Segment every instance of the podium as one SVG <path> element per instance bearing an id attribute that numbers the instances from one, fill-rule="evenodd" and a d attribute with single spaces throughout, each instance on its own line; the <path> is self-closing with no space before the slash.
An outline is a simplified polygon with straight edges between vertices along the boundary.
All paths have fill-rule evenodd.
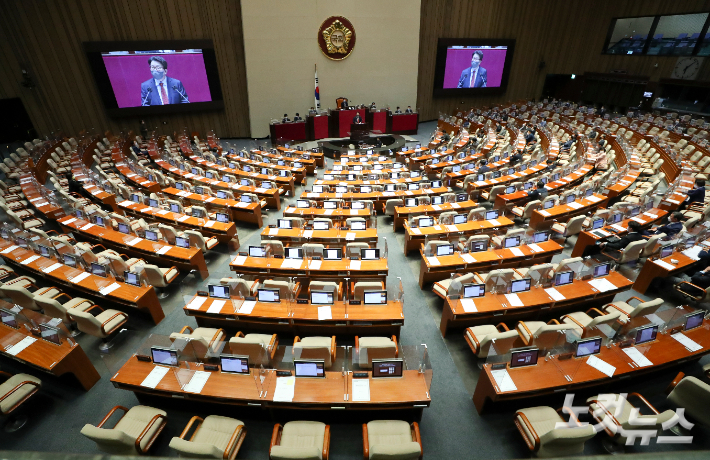
<path id="1" fill-rule="evenodd" d="M 368 125 L 363 122 L 361 123 L 351 123 L 350 128 L 350 140 L 361 140 L 365 139 L 369 137 L 369 132 Z"/>

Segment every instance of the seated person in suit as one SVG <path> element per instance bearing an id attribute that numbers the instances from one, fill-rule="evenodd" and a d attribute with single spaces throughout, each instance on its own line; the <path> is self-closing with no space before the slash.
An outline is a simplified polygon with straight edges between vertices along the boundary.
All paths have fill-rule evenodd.
<path id="1" fill-rule="evenodd" d="M 137 141 L 134 141 L 133 146 L 132 144 L 131 148 L 135 154 L 139 156 L 142 155 L 142 152 L 139 146 Z"/>
<path id="2" fill-rule="evenodd" d="M 571 138 L 563 144 L 562 145 L 560 148 L 562 150 L 566 151 L 570 150 L 571 147 L 575 140 L 574 138 Z"/>
<path id="3" fill-rule="evenodd" d="M 370 106 L 371 111 L 372 110 L 375 110 L 376 109 L 376 105 L 374 101 L 373 101 Z"/>
<path id="4" fill-rule="evenodd" d="M 488 166 L 487 165 L 487 161 L 484 159 L 483 158 L 480 162 L 480 166 L 477 172 L 479 174 L 483 174 L 490 171 L 490 167 Z"/>
<path id="5" fill-rule="evenodd" d="M 509 163 L 511 166 L 516 164 L 521 161 L 522 161 L 523 158 L 522 153 L 518 152 L 516 152 L 510 157 L 509 162 Z"/>
<path id="6" fill-rule="evenodd" d="M 684 207 L 692 203 L 699 202 L 701 203 L 704 202 L 705 194 L 705 181 L 702 179 L 695 179 L 695 187 L 687 192 L 687 197 L 683 203 Z"/>
<path id="7" fill-rule="evenodd" d="M 290 122 L 290 119 L 289 119 L 287 114 L 284 114 L 282 121 L 282 123 Z"/>
<path id="8" fill-rule="evenodd" d="M 526 143 L 527 145 L 535 140 L 535 136 L 533 131 L 531 130 L 532 131 L 528 131 L 526 135 L 524 136 Z"/>
<path id="9" fill-rule="evenodd" d="M 363 123 L 363 120 L 358 111 L 352 121 L 354 123 L 359 124 Z"/>
<path id="10" fill-rule="evenodd" d="M 500 134 L 503 128 L 502 125 L 498 125 L 496 128 L 496 133 L 499 134 Z"/>
<path id="11" fill-rule="evenodd" d="M 302 118 L 301 118 L 299 113 L 296 113 L 294 117 L 294 122 L 298 121 L 302 121 Z"/>
<path id="12" fill-rule="evenodd" d="M 542 201 L 547 195 L 547 189 L 545 189 L 545 183 L 539 180 L 536 184 L 536 189 L 528 193 L 529 201 L 540 200 Z"/>
<path id="13" fill-rule="evenodd" d="M 309 111 L 309 115 L 313 115 L 317 114 L 317 112 L 315 108 L 313 107 L 311 107 Z"/>
<path id="14" fill-rule="evenodd" d="M 411 110 L 411 106 L 407 106 L 406 110 L 405 111 L 406 114 L 410 114 L 413 113 L 412 108 Z"/>
<path id="15" fill-rule="evenodd" d="M 643 236 L 641 232 L 642 228 L 641 223 L 631 220 L 628 225 L 629 233 L 615 241 L 605 242 L 600 243 L 600 248 L 610 250 L 622 251 L 624 249 L 632 242 L 642 240 Z"/>
<path id="16" fill-rule="evenodd" d="M 167 77 L 168 69 L 168 63 L 162 56 L 151 56 L 148 60 L 150 71 L 153 77 L 141 84 L 141 106 L 150 106 L 174 104 L 185 103 L 189 103 L 187 93 L 181 81 L 175 78 Z"/>
<path id="17" fill-rule="evenodd" d="M 393 113 L 397 114 L 401 114 L 402 112 L 399 106 L 397 106 L 395 112 Z"/>
<path id="18" fill-rule="evenodd" d="M 347 99 L 344 99 L 341 103 L 340 109 L 347 109 L 348 107 L 348 103 Z"/>
<path id="19" fill-rule="evenodd" d="M 665 233 L 669 238 L 674 236 L 683 229 L 683 224 L 682 222 L 684 215 L 680 212 L 677 211 L 672 213 L 667 224 L 662 226 L 658 226 L 643 233 L 648 235 Z"/>

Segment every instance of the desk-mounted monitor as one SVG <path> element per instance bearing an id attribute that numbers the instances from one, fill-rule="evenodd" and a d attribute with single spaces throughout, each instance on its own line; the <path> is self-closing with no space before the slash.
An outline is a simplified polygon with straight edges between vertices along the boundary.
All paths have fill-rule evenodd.
<path id="1" fill-rule="evenodd" d="M 526 367 L 529 366 L 536 365 L 538 360 L 539 350 L 538 348 L 522 348 L 518 349 L 511 349 L 511 355 L 510 368 Z"/>
<path id="2" fill-rule="evenodd" d="M 108 270 L 106 265 L 96 263 L 92 262 L 90 268 L 92 274 L 98 276 L 106 278 L 108 273 Z"/>
<path id="3" fill-rule="evenodd" d="M 50 256 L 50 248 L 44 245 L 38 245 L 39 253 L 42 257 L 49 258 Z"/>
<path id="4" fill-rule="evenodd" d="M 499 216 L 499 211 L 497 210 L 493 210 L 491 211 L 486 211 L 485 216 L 485 220 L 493 220 L 498 218 Z"/>
<path id="5" fill-rule="evenodd" d="M 463 298 L 474 298 L 483 297 L 485 294 L 485 284 L 476 284 L 470 283 L 463 285 Z"/>
<path id="6" fill-rule="evenodd" d="M 550 232 L 546 231 L 542 231 L 538 232 L 533 233 L 533 243 L 540 243 L 548 241 Z"/>
<path id="7" fill-rule="evenodd" d="M 555 275 L 554 284 L 556 286 L 560 286 L 570 284 L 574 281 L 574 272 L 570 270 L 568 271 L 560 272 Z"/>
<path id="8" fill-rule="evenodd" d="M 330 223 L 326 221 L 313 221 L 313 229 L 316 230 L 328 230 L 330 227 Z"/>
<path id="9" fill-rule="evenodd" d="M 360 201 L 355 201 L 351 203 L 351 209 L 355 209 L 357 210 L 361 209 L 365 209 L 366 205 L 364 202 Z"/>
<path id="10" fill-rule="evenodd" d="M 604 218 L 600 217 L 592 220 L 591 227 L 592 230 L 598 229 L 603 227 L 605 223 L 605 222 Z"/>
<path id="11" fill-rule="evenodd" d="M 305 200 L 297 200 L 297 208 L 309 208 L 310 206 L 310 205 L 309 201 Z"/>
<path id="12" fill-rule="evenodd" d="M 413 207 L 417 206 L 417 198 L 405 198 L 405 207 Z"/>
<path id="13" fill-rule="evenodd" d="M 154 364 L 157 364 L 169 366 L 178 366 L 178 361 L 177 350 L 169 348 L 159 347 L 151 347 L 151 357 Z"/>
<path id="14" fill-rule="evenodd" d="M 14 328 L 18 328 L 18 324 L 17 319 L 15 313 L 12 312 L 6 309 L 0 309 L 0 322 L 5 325 Z"/>
<path id="15" fill-rule="evenodd" d="M 369 185 L 363 185 L 361 186 L 360 187 L 360 193 L 371 193 L 372 191 L 372 187 Z M 345 192 L 343 192 L 343 193 L 347 192 L 347 188 Z"/>
<path id="16" fill-rule="evenodd" d="M 326 248 L 323 252 L 323 259 L 326 260 L 342 260 L 342 249 L 340 248 Z"/>
<path id="17" fill-rule="evenodd" d="M 600 352 L 602 344 L 602 337 L 593 337 L 595 338 L 582 339 L 576 342 L 576 346 L 575 357 L 584 357 L 597 354 Z"/>
<path id="18" fill-rule="evenodd" d="M 468 200 L 468 195 L 465 193 L 460 193 L 456 195 L 456 202 L 463 202 Z"/>
<path id="19" fill-rule="evenodd" d="M 648 326 L 637 329 L 635 337 L 635 344 L 637 345 L 653 341 L 655 340 L 658 332 L 658 325 L 651 325 L 653 326 Z"/>
<path id="20" fill-rule="evenodd" d="M 286 259 L 299 259 L 297 260 L 303 259 L 303 249 L 300 247 L 287 247 L 285 248 L 284 249 L 284 254 Z"/>
<path id="21" fill-rule="evenodd" d="M 367 291 L 363 293 L 364 305 L 383 305 L 387 304 L 387 291 Z"/>
<path id="22" fill-rule="evenodd" d="M 453 221 L 454 225 L 463 224 L 467 222 L 467 215 L 465 214 L 457 214 L 453 216 Z"/>
<path id="23" fill-rule="evenodd" d="M 487 241 L 472 241 L 470 244 L 470 252 L 482 252 L 487 251 L 488 247 L 488 245 Z"/>
<path id="24" fill-rule="evenodd" d="M 179 205 L 174 203 L 171 203 L 170 206 L 170 211 L 174 213 L 181 213 L 181 209 Z"/>
<path id="25" fill-rule="evenodd" d="M 228 214 L 224 213 L 217 212 L 216 215 L 216 221 L 220 223 L 229 223 L 229 218 Z"/>
<path id="26" fill-rule="evenodd" d="M 531 287 L 531 278 L 525 278 L 521 280 L 513 280 L 511 283 L 511 293 L 516 293 L 529 291 Z"/>
<path id="27" fill-rule="evenodd" d="M 605 263 L 599 264 L 594 266 L 593 269 L 593 278 L 595 278 L 608 275 L 611 269 L 611 265 L 610 261 Z"/>
<path id="28" fill-rule="evenodd" d="M 70 267 L 74 268 L 78 268 L 80 265 L 80 256 L 79 256 L 75 254 L 63 254 L 63 260 L 64 264 Z"/>
<path id="29" fill-rule="evenodd" d="M 513 237 L 508 237 L 504 239 L 503 243 L 503 247 L 505 248 L 509 248 L 516 247 L 520 245 L 520 236 L 511 236 Z"/>
<path id="30" fill-rule="evenodd" d="M 129 234 L 131 233 L 131 229 L 129 225 L 121 222 L 119 222 L 118 225 L 118 231 L 125 234 Z"/>
<path id="31" fill-rule="evenodd" d="M 191 248 L 190 247 L 190 242 L 189 238 L 181 237 L 177 237 L 176 236 L 175 241 L 176 246 L 187 249 Z"/>
<path id="32" fill-rule="evenodd" d="M 367 226 L 366 225 L 366 221 L 352 221 L 350 225 L 350 229 L 353 230 L 366 230 Z"/>
<path id="33" fill-rule="evenodd" d="M 431 197 L 431 204 L 434 205 L 440 205 L 443 203 L 443 199 L 442 196 L 438 195 Z"/>
<path id="34" fill-rule="evenodd" d="M 222 191 L 217 191 L 216 193 L 216 197 L 220 199 L 227 199 L 227 195 L 226 192 Z"/>
<path id="35" fill-rule="evenodd" d="M 325 378 L 325 365 L 324 360 L 308 359 L 294 359 L 295 377 L 316 378 Z"/>
<path id="36" fill-rule="evenodd" d="M 362 248 L 361 251 L 361 260 L 378 260 L 380 257 L 380 249 L 378 248 Z"/>
<path id="37" fill-rule="evenodd" d="M 266 257 L 266 250 L 264 247 L 260 246 L 250 246 L 249 249 L 249 253 L 248 253 L 250 257 Z"/>
<path id="38" fill-rule="evenodd" d="M 413 183 L 415 184 L 412 183 L 408 184 L 408 190 L 412 191 L 419 190 L 420 187 L 419 184 Z"/>
<path id="39" fill-rule="evenodd" d="M 336 209 L 338 208 L 338 204 L 339 202 L 335 200 L 328 200 L 323 202 L 323 208 L 326 209 Z"/>
<path id="40" fill-rule="evenodd" d="M 222 354 L 224 355 L 220 355 L 220 365 L 221 371 L 225 373 L 242 374 L 248 375 L 250 373 L 249 368 L 249 363 L 248 356 Z"/>
<path id="41" fill-rule="evenodd" d="M 392 358 L 388 359 L 372 359 L 372 377 L 376 378 L 403 377 L 403 360 L 400 358 Z"/>
<path id="42" fill-rule="evenodd" d="M 674 251 L 674 247 L 671 243 L 671 245 L 668 245 L 661 247 L 659 257 L 662 259 L 667 257 L 671 255 Z"/>
<path id="43" fill-rule="evenodd" d="M 157 242 L 158 240 L 158 233 L 155 231 L 149 230 L 145 230 L 145 239 L 153 242 Z"/>
<path id="44" fill-rule="evenodd" d="M 389 192 L 395 192 L 396 190 L 396 185 L 394 184 L 385 184 L 385 188 L 384 191 Z"/>
<path id="45" fill-rule="evenodd" d="M 126 284 L 132 285 L 137 287 L 141 287 L 141 284 L 140 275 L 129 271 L 124 271 L 124 280 Z"/>
<path id="46" fill-rule="evenodd" d="M 311 291 L 310 300 L 311 304 L 318 305 L 333 305 L 334 301 L 333 292 L 331 291 Z"/>
<path id="47" fill-rule="evenodd" d="M 347 193 L 348 191 L 348 190 L 347 186 L 336 186 L 335 189 L 335 193 Z"/>
<path id="48" fill-rule="evenodd" d="M 229 286 L 225 285 L 208 285 L 208 293 L 209 297 L 221 299 L 225 299 L 225 300 L 230 298 L 230 290 Z"/>
<path id="49" fill-rule="evenodd" d="M 434 222 L 433 218 L 429 217 L 423 217 L 418 219 L 418 227 L 422 228 L 426 227 L 430 227 L 433 226 Z"/>
<path id="50" fill-rule="evenodd" d="M 260 302 L 267 302 L 276 303 L 280 302 L 280 289 L 258 289 L 257 294 L 257 300 Z"/>
<path id="51" fill-rule="evenodd" d="M 443 185 L 441 180 L 435 180 L 431 182 L 431 188 L 441 188 L 442 186 Z"/>
<path id="52" fill-rule="evenodd" d="M 451 243 L 446 245 L 440 245 L 436 246 L 436 255 L 439 256 L 445 256 L 452 255 L 454 252 L 454 247 Z"/>
<path id="53" fill-rule="evenodd" d="M 683 330 L 687 331 L 701 326 L 703 322 L 706 311 L 702 310 L 697 312 L 686 315 L 686 319 Z"/>
<path id="54" fill-rule="evenodd" d="M 39 324 L 40 334 L 41 338 L 44 340 L 57 345 L 61 345 L 61 341 L 59 332 L 58 328 L 50 326 L 46 324 Z"/>

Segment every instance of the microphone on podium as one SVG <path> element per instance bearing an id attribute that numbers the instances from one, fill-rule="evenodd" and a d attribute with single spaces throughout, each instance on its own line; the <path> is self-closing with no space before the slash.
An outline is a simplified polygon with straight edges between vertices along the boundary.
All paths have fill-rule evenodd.
<path id="1" fill-rule="evenodd" d="M 184 94 L 179 91 L 176 85 L 173 85 L 172 88 L 173 89 L 178 93 L 185 102 L 189 102 L 188 98 Z"/>
<path id="2" fill-rule="evenodd" d="M 148 87 L 147 90 L 147 92 L 144 99 L 143 100 L 141 106 L 145 106 L 145 105 L 147 101 L 148 97 L 152 91 L 152 88 Z"/>

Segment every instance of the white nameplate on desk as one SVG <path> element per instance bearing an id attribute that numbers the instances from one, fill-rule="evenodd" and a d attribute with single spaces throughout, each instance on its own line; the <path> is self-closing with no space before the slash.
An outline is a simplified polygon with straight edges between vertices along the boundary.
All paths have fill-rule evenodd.
<path id="1" fill-rule="evenodd" d="M 61 222 L 62 224 L 67 225 L 68 225 L 78 220 L 76 219 L 78 218 L 72 218 L 65 221 Z"/>
<path id="2" fill-rule="evenodd" d="M 63 266 L 64 265 L 60 263 L 56 263 L 44 269 L 41 270 L 45 273 L 49 273 Z"/>
<path id="3" fill-rule="evenodd" d="M 95 225 L 93 223 L 89 223 L 82 227 L 81 228 L 82 231 L 85 231 L 89 229 Z"/>
<path id="4" fill-rule="evenodd" d="M 490 219 L 492 220 L 487 220 L 494 226 L 500 226 L 502 225 L 499 221 L 495 219 Z"/>
<path id="5" fill-rule="evenodd" d="M 240 255 L 234 259 L 233 263 L 238 265 L 242 265 L 246 262 L 247 256 Z"/>
<path id="6" fill-rule="evenodd" d="M 125 243 L 130 246 L 134 246 L 143 240 L 141 239 L 143 238 L 137 237 L 133 239 Z"/>
<path id="7" fill-rule="evenodd" d="M 279 229 L 277 228 L 269 228 L 268 235 L 272 236 L 277 235 L 278 235 L 279 231 Z"/>
<path id="8" fill-rule="evenodd" d="M 524 253 L 519 248 L 513 247 L 514 248 L 509 248 L 510 250 L 513 254 L 514 255 L 518 257 L 523 257 L 524 255 Z"/>
<path id="9" fill-rule="evenodd" d="M 244 314 L 246 315 L 251 314 L 256 304 L 256 301 L 244 301 L 238 311 L 238 314 Z"/>
<path id="10" fill-rule="evenodd" d="M 169 213 L 171 211 L 165 210 L 160 210 L 156 212 L 161 215 L 165 215 Z"/>
<path id="11" fill-rule="evenodd" d="M 18 248 L 20 247 L 16 245 L 12 245 L 7 248 L 1 251 L 0 253 L 5 254 L 7 254 L 13 251 Z"/>
<path id="12" fill-rule="evenodd" d="M 40 256 L 36 255 L 34 255 L 22 261 L 21 264 L 26 265 L 40 258 Z"/>
<path id="13" fill-rule="evenodd" d="M 514 294 L 505 294 L 506 299 L 507 299 L 511 306 L 516 307 L 520 307 L 524 305 L 522 301 L 517 294 L 513 293 Z"/>
<path id="14" fill-rule="evenodd" d="M 184 215 L 177 219 L 179 222 L 183 222 L 189 219 L 191 217 L 187 215 Z"/>
<path id="15" fill-rule="evenodd" d="M 545 289 L 545 291 L 554 301 L 558 301 L 565 300 L 565 296 L 563 295 L 558 291 L 554 288 L 549 288 Z"/>
<path id="16" fill-rule="evenodd" d="M 155 366 L 148 375 L 143 381 L 140 385 L 146 387 L 155 389 L 165 375 L 168 373 L 169 369 L 168 367 L 159 366 Z"/>
<path id="17" fill-rule="evenodd" d="M 27 336 L 17 343 L 5 351 L 9 354 L 15 356 L 38 340 L 33 337 Z"/>
<path id="18" fill-rule="evenodd" d="M 369 379 L 352 379 L 352 402 L 370 402 L 370 388 Z"/>
<path id="19" fill-rule="evenodd" d="M 477 312 L 478 311 L 473 299 L 467 298 L 460 300 L 461 305 L 464 311 L 464 312 L 469 313 Z"/>
<path id="20" fill-rule="evenodd" d="M 295 389 L 295 385 L 296 381 L 294 375 L 289 377 L 277 377 L 276 382 L 276 387 L 273 396 L 273 401 L 278 402 L 292 402 L 294 397 Z"/>
<path id="21" fill-rule="evenodd" d="M 210 376 L 212 372 L 195 371 L 191 379 L 183 388 L 184 391 L 192 393 L 200 393 Z"/>
<path id="22" fill-rule="evenodd" d="M 677 267 L 669 263 L 659 259 L 655 259 L 657 260 L 653 260 L 653 263 L 662 267 L 670 271 L 675 270 Z"/>
<path id="23" fill-rule="evenodd" d="M 506 368 L 501 370 L 492 370 L 491 375 L 494 379 L 497 385 L 500 392 L 516 391 L 517 388 L 509 374 Z"/>
<path id="24" fill-rule="evenodd" d="M 536 252 L 544 252 L 544 250 L 536 244 L 532 243 L 534 244 L 529 244 L 528 247 L 531 251 Z"/>
<path id="25" fill-rule="evenodd" d="M 411 228 L 412 233 L 419 235 L 423 234 L 422 233 L 420 229 L 418 228 Z"/>
<path id="26" fill-rule="evenodd" d="M 203 303 L 207 300 L 207 297 L 196 296 L 186 307 L 187 309 L 196 310 L 200 308 Z"/>
<path id="27" fill-rule="evenodd" d="M 616 368 L 608 363 L 599 358 L 595 356 L 589 356 L 588 360 L 585 362 L 589 365 L 610 377 L 614 375 Z"/>
<path id="28" fill-rule="evenodd" d="M 671 334 L 671 337 L 679 342 L 689 350 L 689 351 L 694 352 L 702 349 L 703 347 L 682 333 L 678 332 L 679 333 Z"/>
<path id="29" fill-rule="evenodd" d="M 356 237 L 356 233 L 352 232 L 348 232 L 346 235 L 346 241 L 354 241 Z"/>
<path id="30" fill-rule="evenodd" d="M 581 204 L 576 202 L 570 202 L 572 203 L 568 203 L 568 206 L 574 209 L 579 209 L 584 207 L 585 206 Z"/>
<path id="31" fill-rule="evenodd" d="M 465 253 L 460 255 L 464 262 L 469 263 L 475 263 L 476 261 L 476 260 L 472 255 L 468 253 Z"/>
<path id="32" fill-rule="evenodd" d="M 110 285 L 101 289 L 99 292 L 103 295 L 107 295 L 121 287 L 119 284 L 114 282 Z"/>
<path id="33" fill-rule="evenodd" d="M 207 313 L 215 314 L 219 314 L 224 306 L 226 302 L 225 300 L 214 300 L 207 310 Z"/>
<path id="34" fill-rule="evenodd" d="M 440 211 L 441 209 L 442 208 L 438 205 L 432 205 L 432 208 L 435 210 Z"/>
<path id="35" fill-rule="evenodd" d="M 349 264 L 349 270 L 360 270 L 361 266 L 361 261 L 358 260 L 354 261 L 351 260 Z"/>
<path id="36" fill-rule="evenodd" d="M 332 320 L 332 316 L 331 307 L 329 306 L 321 306 L 319 307 L 318 308 L 318 319 L 319 321 L 328 320 Z"/>
<path id="37" fill-rule="evenodd" d="M 204 226 L 207 227 L 212 227 L 216 222 L 217 221 L 209 220 L 208 220 Z"/>
<path id="38" fill-rule="evenodd" d="M 308 265 L 309 270 L 319 270 L 321 266 L 322 261 L 320 260 L 311 260 L 309 263 L 309 267 Z"/>
<path id="39" fill-rule="evenodd" d="M 313 230 L 305 230 L 303 233 L 303 237 L 306 238 L 311 238 L 313 235 Z"/>
<path id="40" fill-rule="evenodd" d="M 77 284 L 87 278 L 91 276 L 91 274 L 87 272 L 84 272 L 69 280 L 73 283 Z"/>
<path id="41" fill-rule="evenodd" d="M 590 201 L 595 203 L 601 201 L 601 198 L 597 197 L 593 195 L 587 198 Z"/>
<path id="42" fill-rule="evenodd" d="M 435 266 L 441 265 L 441 264 L 437 257 L 427 257 L 427 261 L 428 261 L 430 265 Z"/>
<path id="43" fill-rule="evenodd" d="M 156 254 L 161 255 L 163 255 L 169 251 L 172 247 L 170 246 L 164 246 L 157 251 L 156 250 Z"/>
<path id="44" fill-rule="evenodd" d="M 447 230 L 447 231 L 452 232 L 458 232 L 458 229 L 456 225 L 447 225 L 445 226 Z"/>
<path id="45" fill-rule="evenodd" d="M 632 347 L 628 347 L 620 349 L 625 353 L 640 367 L 644 367 L 654 365 L 651 361 L 636 348 Z"/>
<path id="46" fill-rule="evenodd" d="M 538 212 L 542 215 L 546 217 L 549 217 L 551 214 L 549 212 L 542 210 L 538 210 Z"/>

